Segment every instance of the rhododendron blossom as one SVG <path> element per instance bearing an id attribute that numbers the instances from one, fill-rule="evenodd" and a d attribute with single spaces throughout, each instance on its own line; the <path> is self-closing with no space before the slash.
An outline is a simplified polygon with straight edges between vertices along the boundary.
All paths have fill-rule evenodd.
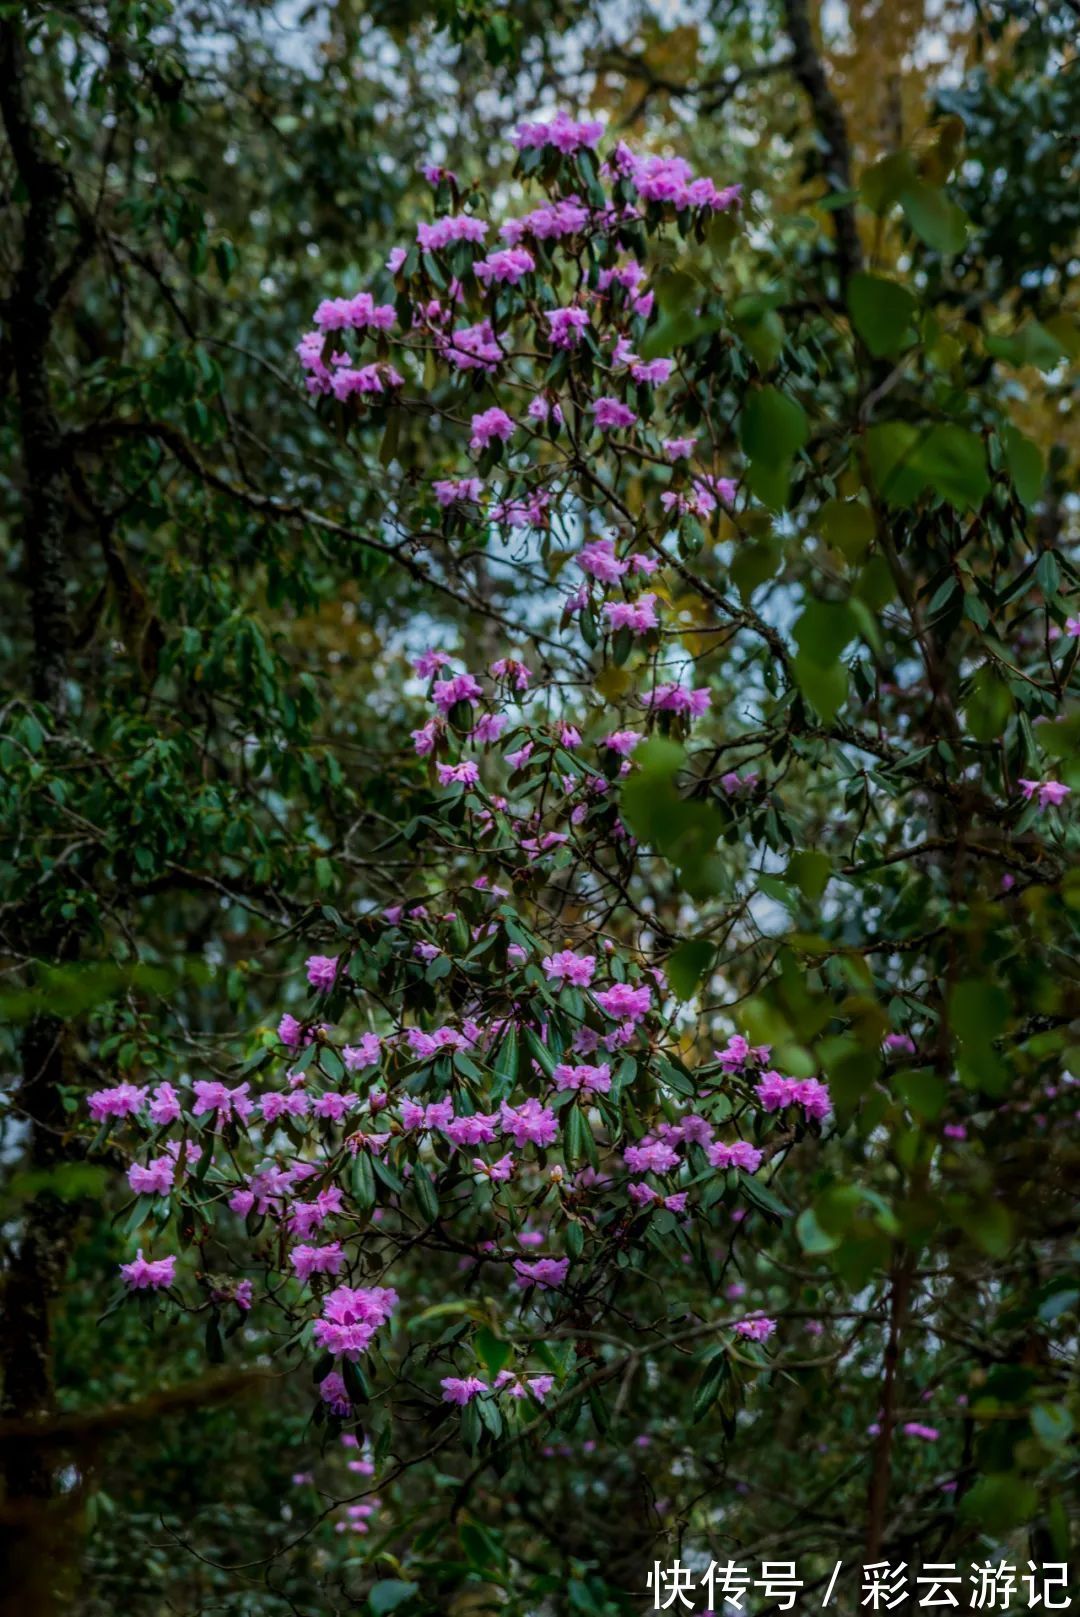
<path id="1" fill-rule="evenodd" d="M 597 964 L 595 956 L 581 956 L 570 950 L 563 950 L 558 953 L 544 958 L 542 962 L 543 969 L 549 980 L 560 984 L 569 983 L 578 987 L 587 987 L 591 983 Z"/>
<path id="2" fill-rule="evenodd" d="M 120 1271 L 126 1286 L 132 1290 L 157 1290 L 170 1286 L 174 1283 L 177 1258 L 172 1254 L 156 1260 L 146 1260 L 140 1247 L 134 1260 L 120 1266 Z"/>

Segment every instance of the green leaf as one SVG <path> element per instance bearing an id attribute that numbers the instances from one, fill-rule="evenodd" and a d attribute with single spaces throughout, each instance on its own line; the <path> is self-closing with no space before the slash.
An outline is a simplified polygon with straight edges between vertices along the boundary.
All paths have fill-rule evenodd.
<path id="1" fill-rule="evenodd" d="M 953 1031 L 960 1040 L 977 1045 L 989 1044 L 1004 1031 L 1009 1011 L 1009 1001 L 1002 989 L 990 981 L 970 979 L 959 983 L 953 990 L 949 999 L 949 1021 Z"/>
<path id="2" fill-rule="evenodd" d="M 1073 1421 L 1070 1412 L 1063 1404 L 1043 1404 L 1034 1405 L 1031 1412 L 1031 1425 L 1036 1435 L 1048 1448 L 1063 1448 L 1073 1432 Z"/>
<path id="3" fill-rule="evenodd" d="M 507 1366 L 513 1357 L 513 1346 L 497 1336 L 489 1326 L 481 1325 L 475 1334 L 474 1343 L 477 1353 L 489 1372 L 494 1377 Z"/>
<path id="4" fill-rule="evenodd" d="M 495 1097 L 499 1099 L 504 1098 L 511 1093 L 517 1081 L 519 1062 L 519 1043 L 516 1025 L 511 1025 L 501 1043 L 495 1059 L 493 1070 L 496 1078 Z"/>
<path id="5" fill-rule="evenodd" d="M 808 440 L 808 426 L 805 414 L 800 403 L 770 385 L 751 392 L 744 407 L 741 425 L 741 440 L 744 451 L 753 459 L 769 465 L 779 465 L 790 459 Z"/>
<path id="6" fill-rule="evenodd" d="M 554 1056 L 542 1042 L 536 1032 L 528 1027 L 524 1032 L 525 1043 L 531 1055 L 540 1065 L 546 1077 L 551 1079 L 556 1061 Z"/>
<path id="7" fill-rule="evenodd" d="M 750 354 L 759 372 L 766 374 L 773 368 L 783 349 L 785 334 L 783 321 L 775 309 L 770 308 L 740 317 L 736 306 L 735 330 Z M 751 300 L 739 300 L 745 304 Z"/>
<path id="8" fill-rule="evenodd" d="M 822 896 L 832 871 L 832 862 L 826 854 L 815 850 L 798 851 L 790 858 L 785 875 L 787 880 L 794 883 L 808 900 L 816 901 Z"/>
<path id="9" fill-rule="evenodd" d="M 1035 577 L 1045 596 L 1052 597 L 1059 589 L 1061 576 L 1060 569 L 1056 556 L 1052 550 L 1046 549 L 1040 555 L 1036 566 Z"/>
<path id="10" fill-rule="evenodd" d="M 1031 1519 L 1038 1509 L 1039 1500 L 1037 1491 L 1033 1485 L 1012 1472 L 979 1477 L 960 1502 L 959 1513 L 964 1521 L 975 1523 L 991 1534 L 1000 1535 L 1020 1526 Z"/>
<path id="11" fill-rule="evenodd" d="M 773 541 L 768 539 L 740 544 L 731 563 L 731 576 L 744 602 L 748 602 L 755 589 L 775 575 L 782 561 L 781 548 Z"/>
<path id="12" fill-rule="evenodd" d="M 872 274 L 859 272 L 850 279 L 847 293 L 848 307 L 855 327 L 873 356 L 879 358 L 894 356 L 910 343 L 916 310 L 916 300 L 908 290 L 896 282 Z"/>
<path id="13" fill-rule="evenodd" d="M 906 185 L 900 194 L 899 200 L 909 223 L 914 231 L 926 245 L 943 254 L 955 254 L 964 247 L 967 237 L 967 221 L 963 210 L 949 199 L 941 189 L 921 180 L 913 180 Z"/>
<path id="14" fill-rule="evenodd" d="M 824 724 L 829 724 L 843 705 L 848 693 L 849 676 L 846 666 L 841 663 L 825 668 L 802 652 L 793 659 L 793 671 L 802 694 L 819 715 Z"/>
<path id="15" fill-rule="evenodd" d="M 896 1074 L 893 1080 L 894 1087 L 901 1098 L 913 1113 L 922 1120 L 932 1122 L 939 1116 L 948 1097 L 948 1087 L 945 1081 L 928 1069 L 906 1071 Z"/>
<path id="16" fill-rule="evenodd" d="M 811 599 L 794 625 L 793 635 L 801 653 L 824 668 L 833 664 L 857 633 L 857 624 L 855 618 L 847 604 Z"/>
<path id="17" fill-rule="evenodd" d="M 566 1155 L 569 1162 L 576 1162 L 586 1154 L 586 1136 L 587 1124 L 579 1107 L 574 1103 L 570 1109 L 566 1124 L 564 1137 Z"/>
<path id="18" fill-rule="evenodd" d="M 421 1163 L 415 1163 L 413 1171 L 412 1181 L 418 1204 L 422 1214 L 429 1224 L 434 1223 L 439 1218 L 439 1203 L 437 1191 L 433 1180 L 428 1170 Z"/>
<path id="19" fill-rule="evenodd" d="M 853 565 L 860 561 L 875 537 L 875 526 L 873 514 L 867 506 L 858 500 L 833 499 L 826 502 L 818 513 L 818 523 L 823 538 L 828 545 L 841 551 L 847 561 Z"/>
<path id="20" fill-rule="evenodd" d="M 696 1423 L 702 1419 L 715 1402 L 722 1388 L 728 1373 L 728 1362 L 724 1354 L 719 1354 L 706 1367 L 695 1391 L 692 1405 L 691 1416 L 692 1422 Z"/>
<path id="21" fill-rule="evenodd" d="M 915 165 L 911 154 L 905 151 L 899 151 L 886 156 L 864 170 L 860 177 L 859 189 L 864 202 L 871 211 L 882 217 L 895 203 L 904 189 L 916 179 Z"/>
<path id="22" fill-rule="evenodd" d="M 812 1255 L 826 1254 L 835 1250 L 840 1245 L 840 1237 L 823 1230 L 818 1221 L 812 1208 L 804 1208 L 796 1220 L 795 1227 L 796 1234 L 804 1251 Z"/>
<path id="23" fill-rule="evenodd" d="M 972 682 L 972 689 L 964 704 L 964 713 L 969 731 L 976 740 L 983 742 L 995 741 L 1001 737 L 1015 706 L 1015 700 L 1008 684 L 992 664 L 986 664 L 977 671 Z"/>
<path id="24" fill-rule="evenodd" d="M 640 840 L 650 843 L 673 864 L 682 886 L 694 898 L 718 891 L 723 876 L 717 860 L 712 857 L 717 840 L 725 828 L 725 821 L 718 810 L 707 802 L 681 798 L 675 780 L 686 759 L 682 747 L 659 736 L 635 749 L 635 770 L 622 786 L 621 805 L 625 821 Z"/>
<path id="25" fill-rule="evenodd" d="M 978 506 L 990 491 L 990 480 L 982 438 L 953 423 L 937 423 L 924 437 L 917 449 L 914 462 L 924 478 L 941 497 L 959 509 Z"/>
<path id="26" fill-rule="evenodd" d="M 987 334 L 984 345 L 991 356 L 1017 367 L 1032 365 L 1044 371 L 1053 370 L 1066 356 L 1065 349 L 1055 336 L 1044 326 L 1035 321 L 1030 321 L 1010 336 Z"/>
<path id="27" fill-rule="evenodd" d="M 914 503 L 926 482 L 918 468 L 913 466 L 912 459 L 922 435 L 919 428 L 907 421 L 879 423 L 869 428 L 866 435 L 867 456 L 873 481 L 880 494 L 893 505 L 907 506 Z"/>
<path id="28" fill-rule="evenodd" d="M 369 1594 L 368 1603 L 374 1617 L 383 1617 L 383 1614 L 395 1611 L 402 1606 L 416 1594 L 418 1585 L 398 1579 L 384 1579 L 375 1584 Z"/>
<path id="29" fill-rule="evenodd" d="M 739 1176 L 741 1190 L 748 1200 L 755 1204 L 758 1208 L 779 1218 L 788 1218 L 792 1216 L 792 1210 L 772 1192 L 770 1188 L 754 1176 L 740 1171 Z"/>
<path id="30" fill-rule="evenodd" d="M 666 960 L 664 969 L 669 983 L 673 991 L 680 1000 L 689 1000 L 696 993 L 702 978 L 710 968 L 716 956 L 716 945 L 705 939 L 687 939 Z"/>
<path id="31" fill-rule="evenodd" d="M 749 482 L 754 493 L 773 509 L 783 506 L 787 501 L 790 479 L 790 464 L 794 456 L 806 443 L 810 432 L 805 413 L 798 401 L 770 385 L 751 392 L 744 406 L 740 428 L 742 446 L 750 461 Z"/>
<path id="32" fill-rule="evenodd" d="M 376 1177 L 384 1183 L 388 1188 L 397 1193 L 401 1193 L 404 1188 L 403 1182 L 395 1169 L 380 1156 L 374 1153 L 368 1153 L 369 1159 Z"/>
<path id="33" fill-rule="evenodd" d="M 1035 504 L 1041 492 L 1045 476 L 1045 465 L 1042 453 L 1034 443 L 1013 427 L 1005 427 L 1003 435 L 1007 466 L 1018 496 L 1022 503 L 1029 508 Z"/>
<path id="34" fill-rule="evenodd" d="M 352 1170 L 352 1185 L 353 1197 L 362 1211 L 368 1211 L 374 1207 L 376 1199 L 376 1188 L 370 1153 L 361 1147 L 355 1157 Z"/>

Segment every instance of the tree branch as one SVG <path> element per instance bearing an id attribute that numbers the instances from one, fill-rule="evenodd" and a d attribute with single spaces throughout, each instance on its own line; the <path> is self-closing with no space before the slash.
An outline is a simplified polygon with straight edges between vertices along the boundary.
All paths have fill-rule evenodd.
<path id="1" fill-rule="evenodd" d="M 783 0 L 785 26 L 793 47 L 790 65 L 795 78 L 810 100 L 816 124 L 824 142 L 827 161 L 825 173 L 833 194 L 849 192 L 852 187 L 852 163 L 847 128 L 840 106 L 828 82 L 823 63 L 814 40 L 807 0 Z M 862 255 L 853 205 L 845 202 L 834 209 L 837 263 L 842 290 L 861 267 Z"/>

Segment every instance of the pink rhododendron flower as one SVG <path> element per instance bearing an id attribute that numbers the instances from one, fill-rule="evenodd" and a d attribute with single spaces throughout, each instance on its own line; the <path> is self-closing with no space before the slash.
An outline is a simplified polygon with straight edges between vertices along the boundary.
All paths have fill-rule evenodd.
<path id="1" fill-rule="evenodd" d="M 495 1182 L 506 1182 L 512 1177 L 515 1166 L 514 1159 L 511 1154 L 505 1154 L 490 1165 L 480 1158 L 473 1158 L 471 1164 L 474 1170 Z"/>
<path id="2" fill-rule="evenodd" d="M 302 1032 L 302 1026 L 296 1018 L 288 1012 L 281 1017 L 277 1030 L 278 1036 L 282 1044 L 293 1049 L 299 1045 Z"/>
<path id="3" fill-rule="evenodd" d="M 611 1085 L 610 1067 L 606 1063 L 598 1066 L 582 1065 L 574 1066 L 559 1062 L 553 1069 L 553 1078 L 559 1090 L 573 1090 L 606 1093 L 610 1091 Z"/>
<path id="4" fill-rule="evenodd" d="M 511 689 L 520 692 L 528 688 L 531 677 L 530 672 L 526 666 L 518 660 L 510 658 L 501 658 L 492 663 L 489 671 L 494 678 L 505 681 Z"/>
<path id="5" fill-rule="evenodd" d="M 582 148 L 594 148 L 603 134 L 603 124 L 598 121 L 575 121 L 561 108 L 550 122 L 523 122 L 516 127 L 512 137 L 515 147 L 520 151 L 553 146 L 566 155 Z"/>
<path id="6" fill-rule="evenodd" d="M 518 1283 L 524 1287 L 536 1285 L 541 1290 L 561 1288 L 565 1281 L 569 1266 L 569 1259 L 542 1258 L 535 1260 L 516 1259 L 514 1263 L 514 1273 Z"/>
<path id="7" fill-rule="evenodd" d="M 404 379 L 394 367 L 380 361 L 358 369 L 346 367 L 336 369 L 331 378 L 330 386 L 336 398 L 343 402 L 353 395 L 376 395 L 385 393 L 387 389 L 404 386 Z"/>
<path id="8" fill-rule="evenodd" d="M 563 415 L 560 405 L 543 395 L 537 395 L 531 400 L 527 410 L 528 418 L 539 423 L 546 423 L 550 420 L 557 426 L 563 426 Z"/>
<path id="9" fill-rule="evenodd" d="M 773 1069 L 764 1074 L 756 1089 L 761 1108 L 768 1112 L 779 1110 L 791 1105 L 799 1105 L 810 1118 L 822 1119 L 830 1114 L 831 1104 L 827 1087 L 815 1079 L 798 1080 L 784 1077 Z"/>
<path id="10" fill-rule="evenodd" d="M 514 423 L 504 410 L 498 407 L 494 407 L 473 415 L 471 422 L 471 431 L 470 448 L 473 453 L 479 453 L 495 439 L 505 443 L 512 437 L 515 430 Z"/>
<path id="11" fill-rule="evenodd" d="M 291 1263 L 299 1280 L 303 1283 L 307 1282 L 313 1274 L 325 1274 L 335 1276 L 340 1272 L 344 1259 L 341 1243 L 335 1241 L 321 1246 L 299 1245 L 293 1248 L 289 1255 Z"/>
<path id="12" fill-rule="evenodd" d="M 320 1397 L 329 1407 L 332 1413 L 342 1418 L 348 1417 L 352 1412 L 352 1406 L 342 1375 L 332 1370 L 319 1384 Z"/>
<path id="13" fill-rule="evenodd" d="M 487 284 L 498 282 L 514 285 L 536 269 L 535 260 L 528 250 L 517 247 L 511 247 L 494 252 L 474 265 L 474 272 L 479 280 Z"/>
<path id="14" fill-rule="evenodd" d="M 457 784 L 466 785 L 476 785 L 479 781 L 479 772 L 476 763 L 471 761 L 467 761 L 454 764 L 436 763 L 436 773 L 440 785 L 445 786 Z"/>
<path id="15" fill-rule="evenodd" d="M 323 1298 L 321 1318 L 315 1321 L 313 1335 L 317 1344 L 328 1352 L 354 1360 L 366 1351 L 379 1326 L 389 1320 L 398 1303 L 397 1293 L 388 1287 L 356 1288 L 341 1286 Z"/>
<path id="16" fill-rule="evenodd" d="M 916 1044 L 909 1034 L 895 1032 L 891 1032 L 885 1035 L 883 1042 L 884 1048 L 891 1053 L 912 1054 L 916 1053 Z"/>
<path id="17" fill-rule="evenodd" d="M 635 1172 L 647 1172 L 666 1173 L 678 1165 L 680 1159 L 677 1152 L 666 1142 L 646 1135 L 637 1144 L 628 1146 L 624 1152 L 624 1160 L 628 1168 Z"/>
<path id="18" fill-rule="evenodd" d="M 517 1107 L 512 1106 L 505 1101 L 501 1103 L 499 1116 L 503 1133 L 509 1135 L 519 1150 L 528 1142 L 544 1148 L 554 1142 L 558 1132 L 558 1121 L 555 1113 L 542 1107 L 537 1099 L 530 1097 Z"/>
<path id="19" fill-rule="evenodd" d="M 164 1082 L 154 1088 L 148 1108 L 148 1113 L 152 1122 L 159 1127 L 178 1121 L 181 1115 L 180 1101 L 176 1091 L 170 1083 Z"/>
<path id="20" fill-rule="evenodd" d="M 337 958 L 319 955 L 313 955 L 306 960 L 307 979 L 311 986 L 322 992 L 330 990 L 334 985 L 337 974 Z"/>
<path id="21" fill-rule="evenodd" d="M 373 1033 L 364 1033 L 356 1046 L 345 1046 L 342 1052 L 344 1064 L 349 1071 L 358 1071 L 378 1064 L 381 1059 L 382 1049 L 382 1042 L 378 1036 Z"/>
<path id="22" fill-rule="evenodd" d="M 606 990 L 595 993 L 596 1002 L 612 1017 L 629 1019 L 635 1021 L 647 1013 L 652 1002 L 652 992 L 647 985 L 635 987 L 625 983 L 616 983 Z"/>
<path id="23" fill-rule="evenodd" d="M 724 1169 L 732 1167 L 737 1167 L 749 1173 L 755 1173 L 763 1160 L 763 1152 L 745 1141 L 737 1141 L 732 1143 L 717 1142 L 707 1146 L 707 1154 L 710 1162 L 713 1166 Z"/>
<path id="24" fill-rule="evenodd" d="M 737 1334 L 752 1341 L 762 1342 L 768 1339 L 776 1330 L 776 1320 L 762 1316 L 758 1316 L 745 1319 L 736 1323 L 734 1328 Z"/>
<path id="25" fill-rule="evenodd" d="M 119 1265 L 124 1284 L 131 1290 L 155 1290 L 164 1288 L 172 1284 L 175 1279 L 176 1256 L 171 1255 L 155 1260 L 146 1260 L 140 1247 L 135 1259 L 128 1263 Z"/>
<path id="26" fill-rule="evenodd" d="M 740 1035 L 735 1035 L 729 1040 L 725 1050 L 714 1052 L 714 1057 L 727 1071 L 736 1071 L 748 1064 L 767 1060 L 771 1051 L 771 1046 L 751 1047 L 746 1039 Z"/>
<path id="27" fill-rule="evenodd" d="M 558 953 L 544 958 L 542 962 L 543 969 L 549 980 L 561 985 L 568 982 L 579 987 L 587 987 L 591 983 L 596 967 L 597 962 L 594 956 L 579 955 L 570 950 L 563 950 Z"/>
<path id="28" fill-rule="evenodd" d="M 455 480 L 447 479 L 434 481 L 432 487 L 438 504 L 444 508 L 448 508 L 456 504 L 479 503 L 485 486 L 480 478 L 470 477 Z M 426 654 L 413 665 L 417 671 L 425 676 L 434 671 L 431 660 L 438 657 L 440 665 L 449 662 L 451 658 L 440 652 Z"/>
<path id="29" fill-rule="evenodd" d="M 1039 807 L 1044 808 L 1060 805 L 1071 792 L 1071 788 L 1066 784 L 1055 781 L 1040 782 L 1021 778 L 1018 783 L 1026 799 L 1030 801 L 1037 794 Z"/>
<path id="30" fill-rule="evenodd" d="M 693 718 L 699 718 L 708 710 L 711 699 L 710 691 L 706 687 L 691 689 L 675 683 L 657 685 L 650 691 L 645 699 L 646 706 L 653 710 L 685 714 Z"/>
<path id="31" fill-rule="evenodd" d="M 635 749 L 645 738 L 640 732 L 626 730 L 613 732 L 601 740 L 600 745 L 624 758 L 629 758 Z"/>
<path id="32" fill-rule="evenodd" d="M 459 214 L 444 216 L 430 223 L 420 223 L 417 229 L 417 242 L 423 250 L 432 252 L 440 250 L 453 243 L 462 241 L 478 244 L 483 242 L 489 226 L 483 221 L 471 215 Z"/>
<path id="33" fill-rule="evenodd" d="M 209 1081 L 197 1080 L 194 1085 L 194 1099 L 192 1105 L 192 1114 L 197 1117 L 213 1112 L 215 1130 L 234 1120 L 244 1122 L 251 1114 L 254 1104 L 248 1093 L 250 1086 L 246 1083 L 230 1088 L 220 1081 Z"/>
<path id="34" fill-rule="evenodd" d="M 486 714 L 481 716 L 473 730 L 469 733 L 468 738 L 474 745 L 485 745 L 493 743 L 500 739 L 508 721 L 504 714 Z"/>
<path id="35" fill-rule="evenodd" d="M 647 362 L 636 361 L 630 365 L 630 375 L 634 382 L 640 385 L 661 385 L 669 379 L 673 368 L 673 361 L 666 358 L 657 358 Z"/>
<path id="36" fill-rule="evenodd" d="M 743 795 L 751 792 L 758 783 L 760 777 L 754 772 L 741 777 L 737 772 L 728 771 L 719 778 L 721 787 L 727 795 Z"/>
<path id="37" fill-rule="evenodd" d="M 549 1375 L 522 1376 L 507 1368 L 499 1372 L 494 1384 L 495 1390 L 507 1392 L 512 1398 L 521 1399 L 530 1393 L 537 1402 L 543 1404 L 554 1383 L 554 1378 Z"/>
<path id="38" fill-rule="evenodd" d="M 321 333 L 346 329 L 360 330 L 370 327 L 381 330 L 391 330 L 397 318 L 393 305 L 375 305 L 370 293 L 362 292 L 351 298 L 342 297 L 323 300 L 319 305 L 313 317 L 313 323 Z"/>
<path id="39" fill-rule="evenodd" d="M 474 677 L 466 672 L 436 682 L 432 691 L 432 700 L 441 713 L 446 714 L 458 703 L 475 700 L 483 696 L 482 688 Z"/>
<path id="40" fill-rule="evenodd" d="M 444 732 L 440 722 L 433 718 L 416 730 L 411 731 L 411 736 L 415 752 L 422 757 L 430 755 Z"/>
<path id="41" fill-rule="evenodd" d="M 590 325 L 587 311 L 577 307 L 567 307 L 544 312 L 549 329 L 549 337 L 554 347 L 566 350 L 574 348 L 581 340 L 582 332 Z"/>
<path id="42" fill-rule="evenodd" d="M 579 551 L 576 560 L 581 570 L 604 583 L 615 583 L 628 571 L 628 563 L 617 558 L 615 554 L 614 540 L 606 539 L 589 542 Z"/>
<path id="43" fill-rule="evenodd" d="M 524 236 L 531 235 L 537 240 L 552 240 L 575 235 L 586 227 L 589 220 L 589 209 L 576 197 L 571 196 L 541 206 L 521 218 L 507 221 L 500 227 L 500 234 L 510 245 L 516 245 Z"/>
<path id="44" fill-rule="evenodd" d="M 444 1377 L 440 1383 L 443 1390 L 443 1401 L 463 1407 L 480 1394 L 488 1391 L 488 1383 L 474 1376 L 464 1378 Z"/>
<path id="45" fill-rule="evenodd" d="M 488 1144 L 495 1140 L 499 1122 L 498 1114 L 477 1112 L 468 1115 L 455 1117 L 444 1126 L 445 1135 L 457 1146 L 462 1147 L 467 1145 Z"/>
<path id="46" fill-rule="evenodd" d="M 110 1117 L 122 1117 L 134 1115 L 145 1105 L 148 1090 L 146 1086 L 140 1087 L 125 1081 L 111 1088 L 93 1092 L 86 1098 L 92 1120 L 99 1123 Z"/>
<path id="47" fill-rule="evenodd" d="M 264 1121 L 271 1122 L 284 1115 L 295 1117 L 308 1115 L 311 1105 L 310 1097 L 301 1091 L 288 1094 L 273 1092 L 266 1094 L 261 1100 L 261 1111 Z"/>
<path id="48" fill-rule="evenodd" d="M 632 601 L 605 602 L 603 610 L 611 630 L 628 629 L 635 634 L 643 634 L 656 627 L 658 623 L 655 607 L 656 596 L 651 593 L 644 593 Z"/>
<path id="49" fill-rule="evenodd" d="M 128 1182 L 133 1192 L 138 1195 L 168 1195 L 172 1189 L 176 1178 L 176 1164 L 169 1156 L 163 1156 L 151 1160 L 145 1167 L 139 1164 L 132 1164 L 128 1170 Z"/>
<path id="50" fill-rule="evenodd" d="M 490 323 L 485 320 L 475 325 L 456 329 L 450 337 L 440 339 L 440 345 L 448 361 L 459 371 L 482 370 L 489 374 L 493 373 L 505 357 Z"/>
<path id="51" fill-rule="evenodd" d="M 313 1099 L 311 1105 L 312 1114 L 322 1119 L 339 1123 L 343 1121 L 348 1114 L 358 1103 L 358 1099 L 355 1095 L 329 1092 Z"/>
<path id="52" fill-rule="evenodd" d="M 596 399 L 590 407 L 594 415 L 597 426 L 603 430 L 616 430 L 632 426 L 637 420 L 636 413 L 621 401 L 611 396 L 603 396 Z"/>

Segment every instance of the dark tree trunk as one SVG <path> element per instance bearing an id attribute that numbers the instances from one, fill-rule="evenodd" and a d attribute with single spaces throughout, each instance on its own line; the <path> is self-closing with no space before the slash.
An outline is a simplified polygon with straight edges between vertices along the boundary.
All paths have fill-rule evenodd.
<path id="1" fill-rule="evenodd" d="M 795 78 L 810 100 L 815 122 L 825 148 L 825 174 L 833 193 L 844 193 L 852 188 L 851 155 L 847 129 L 841 108 L 830 86 L 814 37 L 807 0 L 784 0 L 783 10 L 785 26 L 793 48 L 791 66 Z M 834 209 L 837 264 L 842 295 L 852 275 L 861 269 L 862 257 L 854 207 L 848 203 Z"/>
<path id="2" fill-rule="evenodd" d="M 64 542 L 67 496 L 63 440 L 49 385 L 49 350 L 58 274 L 57 225 L 67 186 L 64 172 L 52 157 L 29 101 L 22 25 L 16 17 L 0 22 L 0 116 L 25 197 L 19 263 L 4 306 L 10 361 L 19 401 L 24 490 L 22 533 L 32 633 L 31 695 L 47 709 L 54 733 L 64 718 L 70 644 Z M 3 1285 L 3 1321 L 0 1348 L 3 1415 L 47 1419 L 54 1406 L 54 1358 L 50 1311 L 60 1290 L 70 1253 L 74 1221 L 73 1206 L 46 1183 L 26 1205 L 19 1228 L 11 1236 Z M 2 1573 L 3 1609 L 37 1616 L 52 1609 L 63 1555 L 67 1509 L 55 1497 L 55 1465 L 42 1445 L 29 1440 L 5 1445 L 3 1453 L 5 1562 Z M 26 1167 L 48 1176 L 66 1160 L 63 1102 L 66 1025 L 48 1014 L 38 1014 L 27 1024 L 22 1041 L 22 1069 L 15 1110 L 26 1127 Z M 34 957 L 55 964 L 73 954 L 73 941 L 47 916 L 26 943 Z"/>

